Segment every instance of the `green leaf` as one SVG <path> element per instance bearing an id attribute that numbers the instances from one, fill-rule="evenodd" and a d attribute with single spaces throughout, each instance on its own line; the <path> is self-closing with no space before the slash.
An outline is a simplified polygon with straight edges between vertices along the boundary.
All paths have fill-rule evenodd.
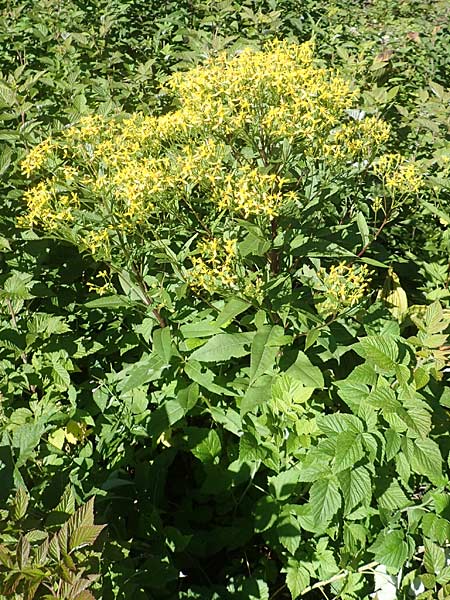
<path id="1" fill-rule="evenodd" d="M 118 295 L 112 295 L 110 296 L 104 296 L 87 302 L 83 304 L 83 308 L 101 308 L 112 309 L 131 306 L 133 303 L 126 297 Z"/>
<path id="2" fill-rule="evenodd" d="M 375 560 L 384 565 L 390 570 L 396 573 L 400 570 L 409 557 L 409 550 L 408 545 L 404 538 L 403 534 L 399 531 L 383 531 L 378 536 L 375 542 L 368 550 L 375 555 Z"/>
<path id="3" fill-rule="evenodd" d="M 400 449 L 401 445 L 401 439 L 399 433 L 391 429 L 388 429 L 385 434 L 386 442 L 386 459 L 389 461 L 393 459 L 396 455 Z"/>
<path id="4" fill-rule="evenodd" d="M 19 569 L 21 569 L 26 566 L 29 562 L 31 547 L 29 542 L 25 536 L 20 536 L 16 549 L 16 557 Z"/>
<path id="5" fill-rule="evenodd" d="M 195 360 L 201 362 L 217 362 L 229 360 L 234 357 L 239 358 L 248 355 L 250 351 L 249 347 L 252 341 L 254 334 L 250 333 L 243 333 L 229 334 L 223 333 L 215 336 L 207 341 L 204 345 L 193 352 L 190 357 L 190 360 Z"/>
<path id="6" fill-rule="evenodd" d="M 276 365 L 276 358 L 279 352 L 280 346 L 287 343 L 291 338 L 284 335 L 284 331 L 282 327 L 276 325 L 272 327 L 267 326 L 258 331 L 255 335 L 252 342 L 251 350 L 250 373 L 250 386 L 262 375 L 268 373 L 272 373 Z"/>
<path id="7" fill-rule="evenodd" d="M 222 333 L 220 326 L 216 324 L 216 322 L 208 320 L 201 321 L 196 321 L 192 323 L 185 324 L 180 327 L 180 331 L 184 339 L 191 339 L 207 337 L 211 337 L 218 334 Z"/>
<path id="8" fill-rule="evenodd" d="M 339 490 L 337 479 L 334 477 L 328 477 L 330 478 L 321 479 L 313 483 L 310 490 L 309 500 L 309 504 L 311 508 L 311 513 L 317 524 L 325 524 L 331 519 L 341 506 L 341 497 Z"/>
<path id="9" fill-rule="evenodd" d="M 291 595 L 292 600 L 296 600 L 310 584 L 310 575 L 308 570 L 302 564 L 302 562 L 291 558 L 286 569 L 286 584 Z"/>
<path id="10" fill-rule="evenodd" d="M 18 489 L 14 501 L 13 509 L 14 519 L 19 520 L 23 518 L 26 514 L 29 501 L 29 496 L 25 488 L 21 486 Z"/>
<path id="11" fill-rule="evenodd" d="M 279 500 L 285 500 L 295 493 L 299 482 L 299 474 L 302 468 L 297 465 L 274 476 L 268 478 L 269 488 L 272 494 Z"/>
<path id="12" fill-rule="evenodd" d="M 215 430 L 210 430 L 207 437 L 201 441 L 198 445 L 191 449 L 192 454 L 202 462 L 204 463 L 213 462 L 216 457 L 220 455 L 221 451 L 221 442 L 219 436 Z"/>
<path id="13" fill-rule="evenodd" d="M 370 239 L 369 229 L 365 218 L 363 213 L 360 211 L 358 211 L 356 219 L 357 221 L 358 229 L 360 233 L 362 239 L 362 243 L 364 247 L 365 246 L 369 243 Z"/>
<path id="14" fill-rule="evenodd" d="M 189 412 L 197 403 L 199 399 L 199 386 L 195 381 L 185 388 L 180 390 L 177 395 L 177 400 L 180 405 L 183 409 L 185 413 Z"/>
<path id="15" fill-rule="evenodd" d="M 371 480 L 370 475 L 366 468 L 361 466 L 355 469 L 348 469 L 339 473 L 338 477 L 345 504 L 345 512 L 348 513 L 356 506 L 360 503 L 367 505 L 370 503 L 372 494 L 371 487 Z"/>
<path id="16" fill-rule="evenodd" d="M 216 319 L 215 324 L 218 328 L 226 326 L 237 316 L 246 310 L 250 307 L 249 303 L 239 298 L 231 298 L 226 304 Z"/>
<path id="17" fill-rule="evenodd" d="M 439 301 L 435 301 L 435 302 L 427 307 L 425 313 L 424 318 L 425 332 L 429 335 L 440 333 L 444 331 L 449 325 L 450 319 L 444 317 L 443 309 Z"/>
<path id="18" fill-rule="evenodd" d="M 427 539 L 424 539 L 425 552 L 424 557 L 424 565 L 428 573 L 430 573 L 438 575 L 446 565 L 446 559 L 445 552 L 443 548 L 441 548 L 431 541 Z"/>
<path id="19" fill-rule="evenodd" d="M 413 454 L 411 458 L 411 467 L 414 472 L 428 477 L 430 481 L 439 483 L 442 478 L 442 456 L 438 444 L 430 439 L 417 439 L 413 441 L 414 447 Z"/>
<path id="20" fill-rule="evenodd" d="M 241 437 L 239 443 L 239 460 L 243 462 L 250 462 L 262 460 L 265 458 L 266 452 L 264 448 L 260 444 L 253 434 L 249 432 L 245 432 Z"/>
<path id="21" fill-rule="evenodd" d="M 75 529 L 70 537 L 69 542 L 69 552 L 74 550 L 88 545 L 92 545 L 106 525 L 81 525 Z"/>
<path id="22" fill-rule="evenodd" d="M 303 404 L 308 401 L 314 391 L 314 387 L 306 387 L 299 381 L 284 373 L 280 375 L 275 376 L 272 381 L 271 392 L 271 406 L 277 411 L 281 413 L 290 413 Z"/>
<path id="23" fill-rule="evenodd" d="M 152 381 L 159 377 L 166 364 L 162 358 L 157 353 L 152 353 L 139 361 L 129 366 L 128 366 L 116 375 L 115 379 L 119 381 L 117 388 L 119 391 L 125 393 Z"/>
<path id="24" fill-rule="evenodd" d="M 362 421 L 354 415 L 339 413 L 334 413 L 327 415 L 320 415 L 317 419 L 317 424 L 320 430 L 327 435 L 338 434 L 344 432 L 351 432 L 355 434 L 364 432 L 364 427 Z"/>
<path id="25" fill-rule="evenodd" d="M 13 566 L 13 561 L 10 553 L 4 545 L 0 544 L 0 563 L 8 569 L 11 569 Z"/>
<path id="26" fill-rule="evenodd" d="M 395 479 L 391 483 L 384 493 L 378 498 L 378 503 L 381 508 L 386 510 L 391 511 L 398 509 L 402 509 L 412 504 L 411 503 L 406 496 L 399 484 Z"/>
<path id="27" fill-rule="evenodd" d="M 172 355 L 172 344 L 171 335 L 169 327 L 157 328 L 153 333 L 153 348 L 157 355 L 162 359 L 165 364 L 168 364 Z"/>
<path id="28" fill-rule="evenodd" d="M 301 382 L 304 386 L 319 389 L 323 389 L 324 385 L 323 375 L 320 369 L 312 364 L 308 357 L 303 352 L 299 352 L 296 361 L 287 369 L 286 373 L 295 379 Z"/>
<path id="29" fill-rule="evenodd" d="M 360 434 L 349 431 L 343 431 L 336 436 L 336 450 L 332 467 L 334 473 L 337 473 L 355 465 L 364 455 Z"/>
<path id="30" fill-rule="evenodd" d="M 285 511 L 276 526 L 275 533 L 278 537 L 281 545 L 293 556 L 299 547 L 301 539 L 301 529 L 297 518 L 291 511 Z"/>
<path id="31" fill-rule="evenodd" d="M 207 368 L 201 367 L 198 362 L 189 360 L 184 366 L 184 370 L 187 376 L 193 381 L 197 383 L 201 386 L 216 394 L 234 397 L 236 393 L 214 382 L 214 373 Z"/>
<path id="32" fill-rule="evenodd" d="M 182 419 L 185 413 L 184 409 L 177 400 L 167 400 L 164 404 L 153 411 L 150 415 L 147 426 L 147 434 L 152 437 L 157 438 L 165 431 L 168 429 L 181 419 Z"/>
<path id="33" fill-rule="evenodd" d="M 354 350 L 361 356 L 378 368 L 381 373 L 392 374 L 395 372 L 395 368 L 398 357 L 398 347 L 396 342 L 396 338 L 387 334 L 382 336 L 378 335 L 367 336 L 354 345 Z"/>

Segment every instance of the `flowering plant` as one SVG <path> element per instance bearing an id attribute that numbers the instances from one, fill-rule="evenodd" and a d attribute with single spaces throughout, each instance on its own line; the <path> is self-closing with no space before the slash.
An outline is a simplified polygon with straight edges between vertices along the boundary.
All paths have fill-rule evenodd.
<path id="1" fill-rule="evenodd" d="M 421 185 L 416 166 L 383 151 L 389 139 L 389 126 L 375 116 L 354 118 L 352 110 L 357 100 L 357 91 L 350 83 L 315 63 L 313 45 L 274 41 L 260 51 L 246 49 L 232 57 L 222 54 L 189 71 L 172 75 L 165 85 L 173 96 L 173 110 L 158 116 L 129 115 L 109 120 L 94 114 L 35 147 L 22 163 L 23 172 L 34 181 L 25 194 L 27 210 L 20 223 L 71 242 L 109 266 L 137 288 L 147 304 L 162 304 L 151 297 L 149 285 L 152 276 L 161 277 L 161 260 L 172 264 L 176 285 L 188 287 L 200 295 L 238 296 L 261 307 L 280 274 L 298 289 L 302 282 L 297 267 L 318 244 L 323 246 L 332 231 L 342 251 L 350 257 L 357 248 L 344 241 L 357 216 L 364 220 L 365 205 L 349 184 L 354 181 L 368 188 L 375 178 L 382 188 L 374 204 L 383 208 L 383 228 L 398 207 L 398 194 L 417 192 Z M 354 305 L 362 297 L 342 286 L 335 309 Z M 365 249 L 372 238 L 366 223 L 364 237 Z M 104 293 L 109 287 L 91 284 L 91 288 Z M 359 277 L 364 288 L 362 268 Z"/>

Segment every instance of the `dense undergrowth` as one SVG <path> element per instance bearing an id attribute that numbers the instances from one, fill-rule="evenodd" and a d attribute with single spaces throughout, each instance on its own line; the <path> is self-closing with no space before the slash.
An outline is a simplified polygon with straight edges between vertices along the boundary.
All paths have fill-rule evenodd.
<path id="1" fill-rule="evenodd" d="M 381 586 L 380 598 L 449 598 L 449 415 L 448 364 L 449 290 L 450 50 L 448 1 L 296 2 L 184 2 L 13 0 L 0 3 L 0 171 L 3 177 L 0 223 L 0 495 L 1 501 L 0 598 L 206 599 L 369 598 Z"/>

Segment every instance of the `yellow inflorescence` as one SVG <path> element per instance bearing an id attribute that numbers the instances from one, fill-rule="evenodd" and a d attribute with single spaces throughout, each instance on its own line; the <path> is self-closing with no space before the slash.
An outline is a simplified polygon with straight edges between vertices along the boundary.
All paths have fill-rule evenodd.
<path id="1" fill-rule="evenodd" d="M 423 175 L 414 162 L 407 161 L 401 154 L 390 153 L 392 154 L 385 154 L 379 157 L 372 167 L 374 172 L 384 184 L 387 190 L 392 193 L 397 192 L 401 194 L 416 193 L 423 187 L 424 183 Z"/>
<path id="2" fill-rule="evenodd" d="M 335 159 L 350 158 L 354 158 L 369 159 L 378 153 L 380 147 L 388 141 L 390 133 L 390 126 L 386 123 L 374 117 L 367 117 L 360 121 L 354 121 L 343 124 L 332 133 L 330 142 L 325 141 L 323 148 L 324 153 Z"/>
<path id="3" fill-rule="evenodd" d="M 46 162 L 54 147 L 51 139 L 47 139 L 36 145 L 31 151 L 30 151 L 21 164 L 22 173 L 28 177 L 33 173 L 41 168 Z"/>
<path id="4" fill-rule="evenodd" d="M 283 179 L 274 174 L 264 174 L 259 170 L 246 165 L 237 171 L 224 177 L 222 186 L 217 189 L 215 198 L 219 209 L 226 209 L 240 213 L 246 218 L 252 215 L 264 215 L 272 217 L 278 214 L 283 199 L 283 195 L 281 191 L 283 183 Z"/>
<path id="5" fill-rule="evenodd" d="M 58 194 L 56 192 L 54 179 L 41 181 L 35 186 L 26 191 L 24 197 L 28 207 L 28 212 L 19 219 L 19 225 L 26 227 L 32 227 L 36 225 L 42 225 L 46 231 L 53 231 L 64 224 L 71 224 L 75 219 L 75 213 L 80 207 L 80 202 L 77 194 L 74 192 Z"/>
<path id="6" fill-rule="evenodd" d="M 326 315 L 334 314 L 344 308 L 351 307 L 359 303 L 363 299 L 370 282 L 369 271 L 365 264 L 357 266 L 353 265 L 347 265 L 344 261 L 337 265 L 333 265 L 329 270 L 321 269 L 318 273 L 318 277 L 321 283 L 321 287 L 326 298 L 323 302 L 319 303 L 317 309 L 322 313 Z"/>
<path id="7" fill-rule="evenodd" d="M 222 289 L 231 290 L 236 289 L 238 280 L 236 273 L 237 245 L 237 240 L 220 240 L 216 238 L 200 242 L 197 247 L 198 256 L 193 256 L 191 259 L 193 266 L 189 274 L 189 284 L 192 289 L 203 289 L 211 293 Z"/>
<path id="8" fill-rule="evenodd" d="M 262 50 L 246 49 L 230 57 L 224 53 L 187 72 L 173 74 L 166 85 L 175 95 L 176 110 L 157 116 L 132 115 L 109 119 L 93 114 L 65 130 L 58 138 L 46 140 L 34 148 L 22 163 L 24 174 L 38 178 L 40 172 L 47 172 L 47 178 L 35 184 L 23 196 L 28 209 L 20 224 L 27 227 L 38 227 L 51 232 L 62 226 L 71 231 L 71 239 L 97 258 L 109 260 L 116 245 L 121 244 L 114 256 L 124 252 L 123 239 L 139 244 L 144 239 L 155 239 L 159 228 L 177 228 L 192 218 L 196 234 L 200 223 L 207 239 L 200 243 L 192 262 L 192 285 L 209 290 L 219 287 L 230 289 L 240 284 L 233 265 L 236 260 L 236 240 L 227 240 L 215 252 L 210 230 L 223 232 L 236 217 L 268 223 L 284 212 L 283 208 L 302 196 L 301 183 L 286 179 L 286 168 L 281 159 L 282 149 L 289 146 L 293 162 L 326 163 L 328 169 L 340 172 L 348 167 L 350 157 L 373 159 L 389 136 L 389 126 L 373 117 L 353 121 L 348 115 L 357 95 L 348 82 L 314 63 L 314 45 L 272 41 Z M 384 173 L 386 186 L 391 189 L 412 186 L 413 174 L 405 163 L 397 174 Z"/>

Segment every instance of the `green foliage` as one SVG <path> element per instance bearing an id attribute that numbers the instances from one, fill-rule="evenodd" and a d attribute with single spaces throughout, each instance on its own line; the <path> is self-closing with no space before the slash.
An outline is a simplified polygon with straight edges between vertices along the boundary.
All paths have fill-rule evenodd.
<path id="1" fill-rule="evenodd" d="M 10 510 L 3 511 L 2 540 L 0 547 L 0 571 L 2 578 L 1 598 L 57 598 L 61 600 L 89 600 L 95 598 L 88 589 L 100 576 L 87 572 L 95 568 L 96 553 L 79 550 L 92 545 L 104 527 L 103 525 L 94 525 L 93 498 L 75 511 L 75 500 L 72 489 L 67 487 L 58 505 L 45 517 L 36 518 L 28 507 L 30 498 L 24 488 L 20 486 L 11 504 Z M 62 527 L 56 527 L 64 521 Z"/>
<path id="2" fill-rule="evenodd" d="M 450 540 L 448 342 L 450 318 L 448 285 L 449 63 L 448 0 L 293 2 L 289 0 L 202 2 L 11 0 L 0 7 L 0 170 L 2 177 L 0 238 L 0 496 L 3 501 L 0 562 L 0 589 L 3 596 L 123 599 L 209 599 L 370 598 L 380 581 L 391 582 L 398 596 L 445 600 L 449 593 L 448 545 Z M 225 142 L 216 128 L 214 140 L 224 151 L 195 165 L 188 194 L 174 185 L 168 194 L 149 194 L 144 201 L 158 206 L 157 213 L 136 212 L 138 222 L 124 254 L 115 227 L 109 256 L 85 234 L 114 223 L 98 213 L 100 195 L 80 185 L 76 192 L 90 205 L 71 231 L 17 228 L 17 219 L 25 217 L 24 193 L 43 173 L 27 180 L 20 167 L 29 150 L 48 138 L 62 151 L 47 168 L 51 177 L 69 165 L 67 135 L 101 116 L 103 140 L 118 141 L 106 128 L 149 120 L 169 123 L 172 114 L 187 106 L 200 129 L 181 143 L 172 133 L 160 149 L 176 179 L 189 149 L 199 149 L 215 123 L 206 105 L 174 90 L 173 82 L 188 86 L 186 73 L 225 51 L 235 59 L 277 38 L 299 43 L 314 39 L 314 68 L 359 87 L 349 107 L 339 113 L 338 126 L 386 123 L 390 138 L 364 146 L 360 157 L 311 155 L 327 137 L 317 135 L 308 148 L 295 139 L 269 140 L 270 151 L 262 147 L 254 113 L 243 128 L 232 127 Z M 211 190 L 201 178 L 218 168 L 244 183 L 239 161 L 267 175 L 284 177 L 281 192 L 292 194 L 277 215 L 215 210 L 208 199 Z M 89 154 L 100 139 L 92 139 L 92 149 L 80 139 L 71 164 L 90 177 Z M 108 525 L 103 545 L 91 547 L 103 526 L 93 525 L 93 496 L 99 521 Z M 218 82 L 222 107 L 230 109 L 231 86 Z M 151 145 L 133 150 L 135 162 L 155 156 Z M 248 91 L 267 109 L 274 98 Z M 208 268 L 220 266 L 220 278 L 208 278 Z M 71 181 L 56 193 L 67 194 Z"/>

